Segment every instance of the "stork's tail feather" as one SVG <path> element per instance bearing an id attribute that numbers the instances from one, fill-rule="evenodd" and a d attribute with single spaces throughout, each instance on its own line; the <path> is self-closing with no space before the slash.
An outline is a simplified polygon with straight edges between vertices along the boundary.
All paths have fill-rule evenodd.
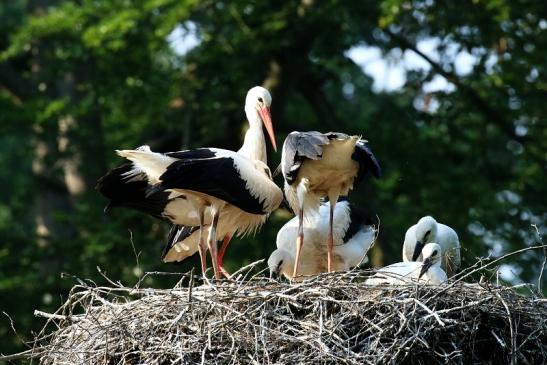
<path id="1" fill-rule="evenodd" d="M 134 170 L 133 164 L 128 163 L 115 168 L 99 179 L 97 183 L 96 188 L 101 194 L 110 200 L 105 211 L 112 207 L 122 206 L 132 208 L 158 218 L 163 219 L 162 213 L 168 200 L 169 193 L 161 192 L 147 196 L 147 192 L 150 186 L 146 174 Z"/>
<path id="2" fill-rule="evenodd" d="M 166 170 L 169 165 L 173 163 L 176 159 L 160 153 L 152 152 L 148 146 L 142 146 L 134 150 L 116 150 L 116 153 L 120 156 L 132 161 L 136 172 L 144 172 L 147 176 L 150 182 L 154 183 L 158 182 L 159 178 Z"/>

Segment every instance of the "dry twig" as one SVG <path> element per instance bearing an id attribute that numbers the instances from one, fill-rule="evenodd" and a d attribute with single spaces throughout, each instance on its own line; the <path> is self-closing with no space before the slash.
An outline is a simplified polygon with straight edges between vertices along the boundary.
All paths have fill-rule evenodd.
<path id="1" fill-rule="evenodd" d="M 456 276 L 450 284 L 439 286 L 415 285 L 375 287 L 363 283 L 375 271 L 354 269 L 347 272 L 320 275 L 298 283 L 280 283 L 266 278 L 256 262 L 243 268 L 232 276 L 235 280 L 214 281 L 214 287 L 209 284 L 196 286 L 193 273 L 183 274 L 173 289 L 141 288 L 142 280 L 131 288 L 106 278 L 107 286 L 99 286 L 90 281 L 78 280 L 64 304 L 53 314 L 35 312 L 38 316 L 47 318 L 46 324 L 35 340 L 31 350 L 19 354 L 0 356 L 0 361 L 24 358 L 38 358 L 41 364 L 137 364 L 254 363 L 275 364 L 279 363 L 408 364 L 467 363 L 547 363 L 547 300 L 533 295 L 523 296 L 515 292 L 523 286 L 507 287 L 490 284 L 468 284 L 461 280 L 491 267 L 502 259 L 530 250 L 541 250 L 546 246 L 537 246 L 517 251 L 494 260 L 481 260 Z M 143 278 L 152 275 L 174 275 L 159 272 L 144 274 Z"/>
<path id="2" fill-rule="evenodd" d="M 178 285 L 171 290 L 114 286 L 76 285 L 63 307 L 47 319 L 56 324 L 56 330 L 42 332 L 29 356 L 39 357 L 42 364 L 99 363 L 103 364 L 240 363 L 341 363 L 347 364 L 380 363 L 464 363 L 481 362 L 504 363 L 545 363 L 547 359 L 547 302 L 537 298 L 520 296 L 510 288 L 461 283 L 441 287 L 408 285 L 399 287 L 371 287 L 363 284 L 372 271 L 354 270 L 346 273 L 324 274 L 296 284 L 274 282 L 265 277 L 239 272 L 240 281 L 215 281 L 215 288 L 205 285 L 185 288 Z"/>

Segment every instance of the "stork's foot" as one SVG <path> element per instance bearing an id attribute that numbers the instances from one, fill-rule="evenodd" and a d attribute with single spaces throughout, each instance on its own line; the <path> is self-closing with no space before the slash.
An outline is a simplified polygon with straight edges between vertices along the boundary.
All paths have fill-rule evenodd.
<path id="1" fill-rule="evenodd" d="M 222 266 L 219 266 L 220 273 L 227 279 L 230 280 L 232 279 L 232 275 Z"/>

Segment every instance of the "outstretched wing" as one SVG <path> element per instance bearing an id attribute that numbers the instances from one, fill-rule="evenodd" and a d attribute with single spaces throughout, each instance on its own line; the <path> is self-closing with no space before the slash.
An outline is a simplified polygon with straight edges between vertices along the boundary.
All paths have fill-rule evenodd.
<path id="1" fill-rule="evenodd" d="M 306 158 L 316 160 L 322 157 L 323 146 L 329 144 L 329 137 L 325 134 L 315 131 L 310 131 L 308 132 L 291 132 L 284 141 L 281 166 L 284 178 L 288 184 L 292 184 L 296 178 L 302 163 Z"/>

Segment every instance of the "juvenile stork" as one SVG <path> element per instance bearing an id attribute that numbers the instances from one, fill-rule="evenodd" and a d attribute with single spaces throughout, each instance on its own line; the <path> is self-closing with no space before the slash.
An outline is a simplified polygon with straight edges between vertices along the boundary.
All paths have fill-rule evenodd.
<path id="1" fill-rule="evenodd" d="M 167 153 L 153 153 L 147 145 L 134 150 L 121 150 L 116 153 L 132 162 L 113 169 L 98 181 L 97 189 L 111 201 L 107 207 L 124 206 L 133 208 L 177 225 L 196 226 L 203 232 L 205 226 L 209 227 L 207 242 L 211 255 L 215 277 L 220 278 L 217 249 L 217 234 L 216 230 L 220 220 L 224 226 L 230 227 L 230 234 L 243 234 L 255 231 L 280 204 L 283 196 L 282 191 L 273 183 L 267 163 L 266 148 L 262 124 L 264 124 L 275 151 L 276 145 L 269 109 L 271 102 L 271 97 L 268 91 L 261 87 L 254 87 L 247 93 L 245 108 L 250 127 L 246 134 L 243 146 L 237 152 L 215 148 L 205 148 Z M 206 246 L 203 238 L 205 234 L 200 234 L 198 246 L 203 274 L 206 269 Z"/>
<path id="2" fill-rule="evenodd" d="M 333 271 L 344 271 L 357 266 L 362 262 L 368 262 L 366 255 L 376 236 L 375 222 L 354 206 L 345 198 L 340 198 L 334 210 L 333 228 L 334 244 L 333 252 L 334 256 L 333 265 Z M 315 215 L 309 220 L 304 222 L 304 230 L 306 237 L 306 244 L 302 250 L 300 260 L 300 275 L 315 275 L 327 271 L 326 246 L 329 224 L 330 201 L 320 205 L 319 214 Z M 276 243 L 278 248 L 269 256 L 268 265 L 272 275 L 283 275 L 288 278 L 293 278 L 295 262 L 295 244 L 298 233 L 299 220 L 295 216 L 278 231 Z"/>
<path id="3" fill-rule="evenodd" d="M 457 233 L 449 226 L 439 223 L 432 216 L 425 216 L 407 230 L 404 241 L 403 250 L 403 261 L 422 261 L 423 257 L 422 252 L 424 247 L 427 243 L 434 242 L 441 246 L 443 253 L 441 266 L 450 277 L 454 275 L 461 266 L 460 247 L 459 239 Z"/>
<path id="4" fill-rule="evenodd" d="M 321 198 L 328 197 L 330 202 L 329 223 L 329 232 L 327 236 L 327 268 L 330 273 L 333 269 L 333 213 L 339 196 L 346 196 L 355 183 L 360 182 L 366 173 L 370 172 L 378 178 L 381 174 L 380 167 L 373 153 L 359 136 L 350 136 L 346 134 L 333 132 L 326 133 L 312 132 L 291 132 L 284 141 L 281 165 L 282 172 L 285 180 L 284 189 L 287 200 L 293 211 L 298 215 L 299 225 L 293 276 L 297 276 L 299 268 L 299 259 L 304 241 L 303 221 L 316 213 L 319 208 Z"/>
<path id="5" fill-rule="evenodd" d="M 447 281 L 447 276 L 441 267 L 442 248 L 436 243 L 429 243 L 424 246 L 422 250 L 424 259 L 423 262 L 401 262 L 379 269 L 377 273 L 364 283 L 371 285 L 388 284 L 396 285 L 403 284 L 410 284 L 416 281 L 423 283 L 437 285 L 441 284 Z"/>

